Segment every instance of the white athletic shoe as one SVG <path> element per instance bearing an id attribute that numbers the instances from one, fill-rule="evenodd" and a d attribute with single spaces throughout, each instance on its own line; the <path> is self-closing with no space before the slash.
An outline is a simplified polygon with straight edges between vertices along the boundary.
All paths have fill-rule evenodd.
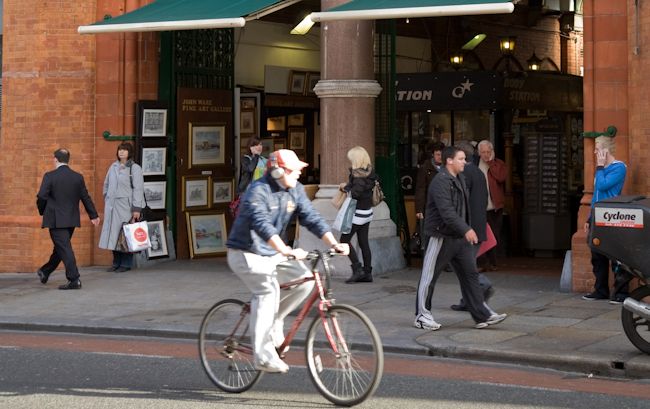
<path id="1" fill-rule="evenodd" d="M 271 373 L 285 373 L 289 371 L 289 366 L 284 362 L 278 358 L 270 361 L 258 362 L 256 361 L 254 365 L 255 369 Z"/>
<path id="2" fill-rule="evenodd" d="M 426 330 L 435 331 L 441 328 L 441 325 L 435 321 L 432 317 L 428 317 L 422 314 L 420 314 L 415 318 L 414 325 L 417 328 Z"/>
<path id="3" fill-rule="evenodd" d="M 498 314 L 494 313 L 484 322 L 480 322 L 475 325 L 476 330 L 477 329 L 482 329 L 486 328 L 490 325 L 495 325 L 501 322 L 507 318 L 507 314 Z"/>

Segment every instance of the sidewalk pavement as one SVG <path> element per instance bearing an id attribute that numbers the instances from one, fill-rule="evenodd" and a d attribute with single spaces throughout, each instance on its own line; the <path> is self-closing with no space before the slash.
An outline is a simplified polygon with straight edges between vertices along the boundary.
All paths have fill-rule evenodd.
<path id="1" fill-rule="evenodd" d="M 522 259 L 506 259 L 499 271 L 488 274 L 497 291 L 489 304 L 497 311 L 509 313 L 509 317 L 501 324 L 480 330 L 474 329 L 469 313 L 452 311 L 449 307 L 460 299 L 458 281 L 453 273 L 443 273 L 437 284 L 433 301 L 433 314 L 443 328 L 434 332 L 413 328 L 415 295 L 421 269 L 413 268 L 381 274 L 372 283 L 344 284 L 348 273 L 333 276 L 333 291 L 337 302 L 355 305 L 368 315 L 379 331 L 386 352 L 426 355 L 519 364 L 611 376 L 650 378 L 650 357 L 637 350 L 625 336 L 620 319 L 621 306 L 601 301 L 583 301 L 578 294 L 559 292 L 562 260 Z M 237 277 L 230 272 L 224 258 L 166 262 L 120 274 L 105 272 L 105 267 L 82 268 L 83 290 L 60 291 L 56 287 L 66 281 L 62 271 L 55 272 L 46 286 L 40 283 L 35 273 L 0 274 L 0 330 L 28 330 L 102 334 L 174 337 L 195 339 L 203 315 L 211 305 L 224 298 L 249 299 L 249 293 Z M 301 342 L 305 337 L 299 334 L 294 342 Z"/>

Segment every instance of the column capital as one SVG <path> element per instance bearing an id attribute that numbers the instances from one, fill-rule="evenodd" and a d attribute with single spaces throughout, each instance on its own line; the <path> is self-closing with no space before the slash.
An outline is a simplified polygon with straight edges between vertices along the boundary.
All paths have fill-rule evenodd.
<path id="1" fill-rule="evenodd" d="M 377 81 L 373 80 L 319 80 L 314 89 L 314 91 L 319 98 L 336 97 L 361 98 L 375 98 L 381 93 L 382 88 Z"/>

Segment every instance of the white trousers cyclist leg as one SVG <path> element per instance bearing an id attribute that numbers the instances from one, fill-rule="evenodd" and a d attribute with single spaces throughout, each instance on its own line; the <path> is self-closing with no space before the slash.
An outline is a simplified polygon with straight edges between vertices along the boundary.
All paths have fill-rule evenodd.
<path id="1" fill-rule="evenodd" d="M 252 253 L 239 250 L 228 249 L 228 263 L 230 268 L 244 283 L 252 293 L 250 319 L 251 323 L 254 354 L 257 362 L 274 362 L 279 360 L 271 334 L 277 314 L 280 297 L 280 291 L 276 271 L 276 265 L 287 258 L 279 254 L 275 256 L 262 256 Z"/>
<path id="2" fill-rule="evenodd" d="M 312 291 L 315 285 L 315 281 L 308 281 L 300 285 L 285 290 L 281 290 L 280 295 L 280 301 L 278 313 L 275 321 L 272 336 L 276 348 L 284 342 L 284 320 L 286 316 L 299 307 Z M 277 278 L 278 282 L 282 284 L 299 279 L 312 277 L 313 275 L 309 268 L 301 261 L 288 261 L 280 263 L 276 266 Z"/>

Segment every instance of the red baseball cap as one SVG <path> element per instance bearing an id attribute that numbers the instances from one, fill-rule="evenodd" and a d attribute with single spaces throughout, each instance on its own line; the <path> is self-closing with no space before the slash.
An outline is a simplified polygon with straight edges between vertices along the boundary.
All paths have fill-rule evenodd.
<path id="1" fill-rule="evenodd" d="M 268 162 L 266 166 L 271 167 L 276 166 L 294 171 L 301 170 L 308 165 L 308 163 L 301 161 L 297 156 L 294 151 L 285 149 L 281 149 L 270 153 Z"/>

